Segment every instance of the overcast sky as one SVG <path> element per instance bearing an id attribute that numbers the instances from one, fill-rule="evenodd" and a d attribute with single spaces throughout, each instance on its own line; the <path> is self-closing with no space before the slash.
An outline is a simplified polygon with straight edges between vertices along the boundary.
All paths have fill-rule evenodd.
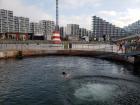
<path id="1" fill-rule="evenodd" d="M 59 0 L 60 8 L 60 24 L 64 26 L 67 24 L 75 23 L 76 24 L 80 24 L 80 26 L 86 28 L 91 29 L 92 23 L 92 16 L 96 15 L 116 25 L 117 26 L 122 27 L 134 22 L 140 19 L 140 0 Z M 46 20 L 55 20 L 55 0 L 0 0 L 0 8 L 2 9 L 6 9 L 14 11 L 14 15 L 18 16 L 22 16 L 29 17 L 31 21 L 33 21 L 38 22 L 38 21 L 43 19 Z"/>

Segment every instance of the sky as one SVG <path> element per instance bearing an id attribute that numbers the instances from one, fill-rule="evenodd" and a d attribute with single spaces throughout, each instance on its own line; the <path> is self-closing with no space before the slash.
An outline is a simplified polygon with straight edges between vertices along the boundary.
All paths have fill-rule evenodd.
<path id="1" fill-rule="evenodd" d="M 100 17 L 109 22 L 119 27 L 123 27 L 136 21 L 140 19 L 140 0 L 59 0 L 59 11 L 60 17 L 59 15 L 60 21 L 59 19 L 61 27 L 62 26 L 66 26 L 66 24 L 79 24 L 81 28 L 93 29 L 92 28 L 92 16 L 96 15 L 96 16 Z M 55 0 L 0 0 L 0 9 L 4 9 L 11 10 L 13 11 L 15 16 L 22 16 L 30 18 L 30 21 L 34 22 L 38 22 L 40 20 L 51 20 L 55 21 Z"/>

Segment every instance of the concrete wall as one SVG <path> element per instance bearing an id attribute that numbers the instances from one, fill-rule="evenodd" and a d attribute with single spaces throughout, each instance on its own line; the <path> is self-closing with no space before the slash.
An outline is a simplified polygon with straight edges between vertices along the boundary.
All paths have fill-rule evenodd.
<path id="1" fill-rule="evenodd" d="M 17 57 L 16 56 L 18 51 L 0 51 L 0 59 L 11 58 Z"/>
<path id="2" fill-rule="evenodd" d="M 52 55 L 63 56 L 83 56 L 94 57 L 102 59 L 111 60 L 123 63 L 123 62 L 127 62 L 133 64 L 135 63 L 134 57 L 127 57 L 120 55 L 116 53 L 110 52 L 96 51 L 92 51 L 76 50 L 26 50 L 22 51 L 22 56 L 25 57 L 40 56 Z M 7 51 L 0 51 L 0 59 L 15 58 L 16 58 L 17 55 L 19 51 L 11 50 Z M 138 63 L 140 60 L 140 56 L 138 60 L 137 58 Z"/>

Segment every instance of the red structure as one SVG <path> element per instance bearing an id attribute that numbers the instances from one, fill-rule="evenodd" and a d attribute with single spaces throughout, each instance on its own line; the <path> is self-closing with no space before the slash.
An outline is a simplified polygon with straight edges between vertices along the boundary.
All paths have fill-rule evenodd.
<path id="1" fill-rule="evenodd" d="M 15 33 L 16 35 L 16 40 L 19 40 L 19 33 Z M 14 34 L 13 32 L 12 34 Z"/>
<path id="2" fill-rule="evenodd" d="M 61 40 L 59 31 L 54 31 L 56 32 L 53 32 L 52 40 L 54 44 L 61 44 Z"/>
<path id="3" fill-rule="evenodd" d="M 5 33 L 9 36 L 10 35 L 15 36 L 16 41 L 17 40 L 22 40 L 20 39 L 24 40 L 28 40 L 29 38 L 29 37 L 28 33 L 21 33 L 15 32 L 17 33 Z M 21 37 L 22 35 L 22 39 Z"/>

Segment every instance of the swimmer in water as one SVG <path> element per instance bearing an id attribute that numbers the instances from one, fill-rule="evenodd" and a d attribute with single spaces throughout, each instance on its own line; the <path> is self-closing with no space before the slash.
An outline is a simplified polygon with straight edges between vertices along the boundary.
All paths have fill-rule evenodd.
<path id="1" fill-rule="evenodd" d="M 63 74 L 65 77 L 66 73 L 67 72 L 62 72 L 62 76 Z"/>
<path id="2" fill-rule="evenodd" d="M 63 77 L 66 79 L 67 79 L 71 76 L 65 72 L 62 72 Z"/>

